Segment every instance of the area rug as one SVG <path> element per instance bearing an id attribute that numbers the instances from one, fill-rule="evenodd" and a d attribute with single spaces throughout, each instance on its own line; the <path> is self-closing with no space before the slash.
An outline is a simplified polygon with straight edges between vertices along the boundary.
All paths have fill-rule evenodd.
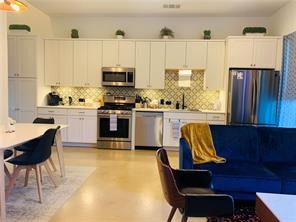
<path id="1" fill-rule="evenodd" d="M 95 167 L 89 167 L 68 166 L 66 169 L 66 177 L 60 177 L 58 173 L 55 174 L 55 178 L 59 186 L 55 188 L 49 179 L 44 169 L 43 174 L 43 182 L 42 186 L 43 198 L 43 202 L 41 205 L 38 201 L 38 197 L 35 174 L 32 170 L 31 172 L 28 187 L 23 187 L 24 181 L 25 171 L 21 172 L 19 176 L 15 187 L 7 203 L 7 222 L 45 222 L 49 221 L 56 211 L 64 205 L 64 204 L 74 193 L 90 175 L 95 169 Z"/>

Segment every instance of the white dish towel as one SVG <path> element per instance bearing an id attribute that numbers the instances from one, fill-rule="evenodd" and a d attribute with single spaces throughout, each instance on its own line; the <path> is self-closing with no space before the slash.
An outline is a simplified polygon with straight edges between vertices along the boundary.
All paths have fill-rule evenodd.
<path id="1" fill-rule="evenodd" d="M 178 120 L 171 120 L 171 128 L 172 136 L 173 138 L 177 138 L 177 140 L 180 136 L 180 121 Z"/>

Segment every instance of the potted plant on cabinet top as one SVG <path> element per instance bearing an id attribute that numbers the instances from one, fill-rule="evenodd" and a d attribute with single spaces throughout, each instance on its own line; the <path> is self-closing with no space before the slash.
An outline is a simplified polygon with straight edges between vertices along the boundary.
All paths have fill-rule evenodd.
<path id="1" fill-rule="evenodd" d="M 125 32 L 124 31 L 119 29 L 119 30 L 116 31 L 115 34 L 118 39 L 122 39 L 125 35 Z"/>
<path id="2" fill-rule="evenodd" d="M 71 32 L 71 38 L 79 38 L 79 34 L 77 29 L 72 29 Z"/>
<path id="3" fill-rule="evenodd" d="M 211 39 L 211 30 L 204 30 L 204 39 Z"/>
<path id="4" fill-rule="evenodd" d="M 162 28 L 160 32 L 160 36 L 164 39 L 167 39 L 171 37 L 172 39 L 174 36 L 174 32 L 170 29 L 166 27 Z"/>
<path id="5" fill-rule="evenodd" d="M 265 27 L 245 27 L 243 30 L 243 35 L 256 35 L 263 36 L 265 35 L 267 31 Z"/>

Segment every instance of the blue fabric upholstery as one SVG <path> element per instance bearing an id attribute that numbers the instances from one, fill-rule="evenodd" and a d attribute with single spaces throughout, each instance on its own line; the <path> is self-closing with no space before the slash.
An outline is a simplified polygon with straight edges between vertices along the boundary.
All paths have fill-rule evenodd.
<path id="1" fill-rule="evenodd" d="M 268 192 L 277 193 L 296 194 L 296 129 L 268 127 L 242 126 L 234 126 L 212 125 L 210 126 L 216 151 L 219 156 L 226 158 L 226 163 L 209 163 L 197 165 L 193 164 L 191 150 L 185 139 L 180 138 L 180 168 L 189 169 L 206 169 L 211 171 L 213 176 L 213 186 L 216 191 L 232 195 L 236 199 L 255 199 L 255 192 Z"/>

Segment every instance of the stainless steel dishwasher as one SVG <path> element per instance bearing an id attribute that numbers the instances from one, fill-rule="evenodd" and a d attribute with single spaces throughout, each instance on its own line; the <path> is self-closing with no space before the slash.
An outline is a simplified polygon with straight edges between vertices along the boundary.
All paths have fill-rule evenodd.
<path id="1" fill-rule="evenodd" d="M 162 147 L 163 145 L 163 113 L 161 112 L 136 112 L 135 134 L 135 146 L 154 147 Z"/>

